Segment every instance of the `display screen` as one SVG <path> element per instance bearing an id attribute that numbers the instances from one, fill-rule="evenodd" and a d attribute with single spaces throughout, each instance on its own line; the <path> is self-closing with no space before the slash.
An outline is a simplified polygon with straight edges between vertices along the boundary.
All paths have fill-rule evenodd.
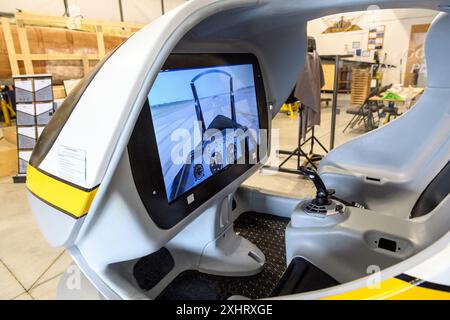
<path id="1" fill-rule="evenodd" d="M 259 122 L 253 65 L 249 64 L 232 65 L 162 70 L 157 77 L 148 96 L 151 114 L 168 202 L 172 202 L 209 178 L 232 165 L 236 165 L 255 158 L 257 147 L 257 132 L 260 127 Z"/>

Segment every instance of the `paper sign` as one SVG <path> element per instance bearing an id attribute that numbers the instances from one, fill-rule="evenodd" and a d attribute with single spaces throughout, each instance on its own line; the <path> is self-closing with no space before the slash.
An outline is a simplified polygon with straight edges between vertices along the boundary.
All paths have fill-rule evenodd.
<path id="1" fill-rule="evenodd" d="M 35 91 L 38 91 L 49 86 L 51 86 L 52 82 L 51 78 L 45 78 L 41 79 L 35 79 L 34 82 L 35 87 Z"/>
<path id="2" fill-rule="evenodd" d="M 39 115 L 50 110 L 53 110 L 53 103 L 51 102 L 47 102 L 49 103 L 36 103 L 36 114 Z"/>
<path id="3" fill-rule="evenodd" d="M 37 135 L 39 138 L 42 133 L 45 127 L 44 126 L 41 126 L 37 127 Z"/>
<path id="4" fill-rule="evenodd" d="M 60 177 L 76 184 L 83 186 L 86 182 L 86 151 L 61 145 L 58 145 L 58 172 Z"/>
<path id="5" fill-rule="evenodd" d="M 19 158 L 24 160 L 28 162 L 29 162 L 31 155 L 32 151 L 25 151 L 19 150 Z"/>
<path id="6" fill-rule="evenodd" d="M 30 80 L 15 80 L 14 83 L 15 87 L 30 92 L 34 91 L 33 90 L 32 81 Z"/>
<path id="7" fill-rule="evenodd" d="M 17 131 L 19 135 L 21 135 L 26 136 L 31 138 L 36 139 L 36 132 L 34 127 L 17 127 Z"/>
<path id="8" fill-rule="evenodd" d="M 16 106 L 16 110 L 30 115 L 35 115 L 35 109 L 34 104 L 30 103 L 28 104 L 17 104 Z"/>

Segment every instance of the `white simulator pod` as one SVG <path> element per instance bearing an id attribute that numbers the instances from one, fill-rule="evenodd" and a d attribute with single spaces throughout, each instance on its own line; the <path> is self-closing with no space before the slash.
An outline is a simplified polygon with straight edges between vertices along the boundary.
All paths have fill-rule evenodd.
<path id="1" fill-rule="evenodd" d="M 263 82 L 256 57 L 251 54 L 171 54 L 157 77 L 144 104 L 128 145 L 128 149 L 133 176 L 138 192 L 148 212 L 155 223 L 161 228 L 167 229 L 172 227 L 213 196 L 264 158 L 267 146 L 260 147 L 260 129 L 268 130 L 268 122 Z"/>

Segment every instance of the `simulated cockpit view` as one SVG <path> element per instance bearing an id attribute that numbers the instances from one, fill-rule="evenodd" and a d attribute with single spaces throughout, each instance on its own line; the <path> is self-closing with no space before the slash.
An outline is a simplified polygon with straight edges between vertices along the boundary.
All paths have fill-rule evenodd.
<path id="1" fill-rule="evenodd" d="M 296 314 L 299 300 L 450 300 L 450 31 L 450 2 L 446 0 L 338 0 L 316 1 L 294 0 L 174 0 L 148 1 L 2 0 L 0 10 L 0 299 L 59 300 L 149 300 L 151 310 L 166 315 L 210 317 L 219 313 L 218 305 L 226 306 L 231 316 Z M 281 300 L 296 300 L 294 305 Z"/>
<path id="2" fill-rule="evenodd" d="M 253 143 L 248 146 L 248 152 L 252 153 L 256 150 L 255 140 L 259 124 L 253 68 L 251 64 L 228 66 L 214 66 L 202 68 L 164 70 L 160 72 L 149 94 L 149 101 L 166 190 L 169 202 L 177 198 L 214 174 L 234 163 L 246 153 L 245 145 L 246 131 L 252 130 Z M 185 155 L 180 155 L 183 150 L 187 151 Z"/>

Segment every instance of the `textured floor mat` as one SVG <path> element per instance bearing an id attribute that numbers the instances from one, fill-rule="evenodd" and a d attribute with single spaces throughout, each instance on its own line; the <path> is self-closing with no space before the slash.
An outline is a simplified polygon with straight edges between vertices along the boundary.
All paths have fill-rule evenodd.
<path id="1" fill-rule="evenodd" d="M 229 277 L 209 275 L 192 270 L 186 271 L 180 274 L 158 297 L 158 299 L 208 299 L 215 299 L 224 300 L 233 295 L 240 295 L 255 299 L 268 297 L 282 275 L 286 268 L 285 261 L 285 229 L 290 219 L 263 214 L 249 212 L 241 215 L 235 222 L 235 231 L 259 247 L 265 255 L 266 259 L 266 263 L 262 272 L 255 276 L 243 277 Z"/>

